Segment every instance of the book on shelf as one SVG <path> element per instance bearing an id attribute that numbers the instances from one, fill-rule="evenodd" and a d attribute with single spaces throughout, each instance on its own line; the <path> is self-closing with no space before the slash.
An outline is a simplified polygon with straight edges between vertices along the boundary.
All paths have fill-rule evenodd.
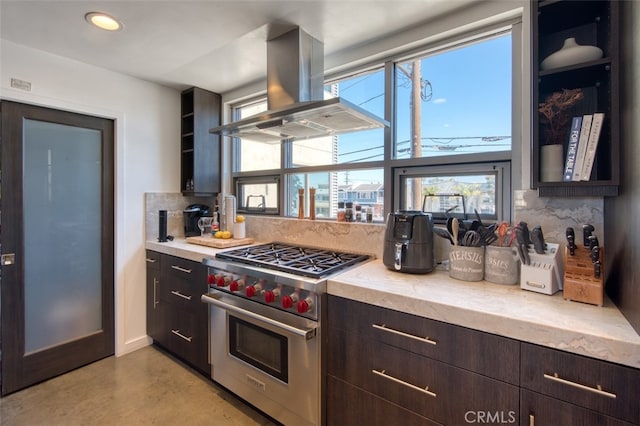
<path id="1" fill-rule="evenodd" d="M 581 175 L 581 180 L 586 181 L 590 180 L 590 176 L 592 171 L 600 135 L 605 113 L 594 113 L 588 140 Z"/>
<path id="2" fill-rule="evenodd" d="M 588 114 L 582 116 L 582 123 L 576 156 L 575 161 L 574 172 L 572 177 L 572 181 L 580 181 L 582 178 L 583 167 L 592 121 L 593 114 Z"/>
<path id="3" fill-rule="evenodd" d="M 583 116 L 575 116 L 572 120 L 571 129 L 570 129 L 568 146 L 563 177 L 563 181 L 568 182 L 572 181 L 575 168 L 575 163 L 582 124 Z"/>

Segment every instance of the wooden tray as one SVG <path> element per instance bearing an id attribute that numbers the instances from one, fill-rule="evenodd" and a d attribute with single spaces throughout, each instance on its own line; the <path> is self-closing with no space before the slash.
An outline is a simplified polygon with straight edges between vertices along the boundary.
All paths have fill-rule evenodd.
<path id="1" fill-rule="evenodd" d="M 254 243 L 254 239 L 250 238 L 241 238 L 237 239 L 233 238 L 229 239 L 224 239 L 209 237 L 204 237 L 196 236 L 194 237 L 187 237 L 186 240 L 189 243 L 211 247 L 216 248 L 227 248 L 244 245 L 248 245 Z"/>

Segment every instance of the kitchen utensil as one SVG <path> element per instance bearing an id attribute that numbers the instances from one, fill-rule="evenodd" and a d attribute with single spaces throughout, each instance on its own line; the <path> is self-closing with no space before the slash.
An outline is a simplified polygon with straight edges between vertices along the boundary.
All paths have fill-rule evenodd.
<path id="1" fill-rule="evenodd" d="M 531 238 L 530 237 L 530 233 L 528 228 L 528 224 L 522 221 L 518 224 L 520 228 L 521 228 L 524 241 L 525 244 L 528 249 L 528 246 L 532 244 Z"/>
<path id="2" fill-rule="evenodd" d="M 459 222 L 457 218 L 452 218 L 451 223 L 451 231 L 450 231 L 452 235 L 454 243 L 454 245 L 458 245 L 459 239 L 458 241 L 459 229 Z"/>
<path id="3" fill-rule="evenodd" d="M 576 247 L 575 242 L 575 233 L 573 228 L 569 226 L 566 230 L 567 246 L 568 246 L 570 255 L 573 256 L 575 255 L 575 251 Z"/>
<path id="4" fill-rule="evenodd" d="M 477 227 L 476 232 L 480 235 L 481 245 L 486 245 L 484 246 L 490 245 L 497 240 L 498 237 L 496 236 L 495 231 L 498 224 L 492 224 L 487 226 L 481 225 Z"/>
<path id="5" fill-rule="evenodd" d="M 583 224 L 583 243 L 584 247 L 589 247 L 589 237 L 591 236 L 595 229 L 593 225 L 589 224 L 585 224 L 584 226 Z"/>
<path id="6" fill-rule="evenodd" d="M 528 253 L 528 245 L 526 241 L 525 232 L 521 224 L 524 222 L 521 222 L 516 228 L 517 250 L 522 264 L 526 265 L 530 265 L 530 259 Z"/>
<path id="7" fill-rule="evenodd" d="M 506 222 L 501 222 L 498 227 L 497 229 L 498 237 L 498 246 L 501 247 L 503 246 L 505 238 L 509 230 L 509 224 Z"/>
<path id="8" fill-rule="evenodd" d="M 461 245 L 469 247 L 479 247 L 483 244 L 481 244 L 482 240 L 480 235 L 477 231 L 469 230 L 464 233 L 464 234 L 462 238 L 462 242 Z"/>
<path id="9" fill-rule="evenodd" d="M 541 227 L 540 225 L 536 225 L 531 231 L 531 238 L 534 247 L 534 251 L 539 254 L 545 254 L 546 246 Z"/>

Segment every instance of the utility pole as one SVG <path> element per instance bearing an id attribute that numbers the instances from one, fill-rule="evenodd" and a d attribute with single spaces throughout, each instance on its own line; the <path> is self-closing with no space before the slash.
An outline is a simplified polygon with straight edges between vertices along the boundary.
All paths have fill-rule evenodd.
<path id="1" fill-rule="evenodd" d="M 421 64 L 420 60 L 415 60 L 412 65 L 412 72 L 411 79 L 412 83 L 411 106 L 412 115 L 411 126 L 411 158 L 418 158 L 422 156 L 421 135 L 421 105 L 422 101 L 421 70 Z M 418 210 L 422 210 L 422 199 L 423 199 L 421 178 L 414 178 L 411 187 L 411 197 L 413 209 Z"/>

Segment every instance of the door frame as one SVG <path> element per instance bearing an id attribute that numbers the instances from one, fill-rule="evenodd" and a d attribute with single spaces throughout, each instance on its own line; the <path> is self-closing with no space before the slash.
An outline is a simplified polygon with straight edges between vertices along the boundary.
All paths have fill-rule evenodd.
<path id="1" fill-rule="evenodd" d="M 0 205 L 2 211 L 3 253 L 16 253 L 16 264 L 1 268 L 5 285 L 0 285 L 3 308 L 1 314 L 2 334 L 2 395 L 18 390 L 16 383 L 36 383 L 42 380 L 42 371 L 54 376 L 113 354 L 115 347 L 115 234 L 115 147 L 115 120 L 6 100 L 1 100 L 2 120 L 1 128 L 3 149 L 9 158 L 1 157 L 3 194 Z M 58 122 L 64 120 L 63 124 L 100 130 L 102 134 L 102 216 L 101 220 L 102 284 L 102 330 L 87 337 L 69 342 L 46 350 L 24 356 L 24 316 L 14 309 L 6 309 L 6 303 L 24 306 L 24 266 L 23 262 L 24 248 L 21 205 L 23 201 L 22 186 L 22 161 L 12 161 L 17 158 L 22 158 L 22 143 L 10 143 L 17 138 L 22 141 L 22 126 L 8 125 L 12 120 L 19 123 L 23 117 L 40 121 Z M 17 324 L 13 331 L 6 324 Z M 5 242 L 16 243 L 13 247 Z"/>

